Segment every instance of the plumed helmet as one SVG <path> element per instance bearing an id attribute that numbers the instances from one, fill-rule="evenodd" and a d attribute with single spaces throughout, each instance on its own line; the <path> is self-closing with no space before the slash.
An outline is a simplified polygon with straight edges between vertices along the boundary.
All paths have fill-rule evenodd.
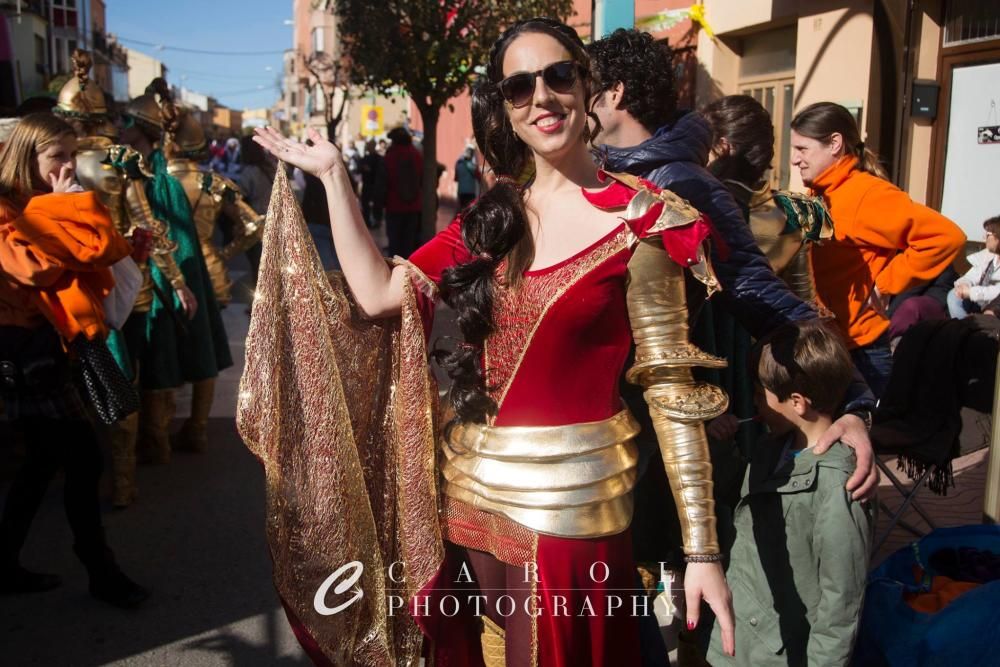
<path id="1" fill-rule="evenodd" d="M 144 94 L 132 99 L 126 107 L 125 114 L 159 131 L 163 130 L 163 120 L 161 112 L 160 100 L 165 96 L 169 96 L 169 88 L 165 80 L 158 77 L 152 81 L 146 89 Z"/>
<path id="2" fill-rule="evenodd" d="M 57 104 L 53 111 L 65 116 L 78 118 L 84 120 L 97 120 L 106 118 L 109 112 L 103 90 L 94 82 L 90 80 L 89 74 L 93 59 L 88 51 L 77 49 L 72 53 L 72 60 L 74 68 L 73 76 L 63 86 L 58 96 Z"/>
<path id="3" fill-rule="evenodd" d="M 195 114 L 190 111 L 183 111 L 176 122 L 176 130 L 171 134 L 176 150 L 184 154 L 193 154 L 203 152 L 207 147 L 207 141 L 205 133 Z"/>

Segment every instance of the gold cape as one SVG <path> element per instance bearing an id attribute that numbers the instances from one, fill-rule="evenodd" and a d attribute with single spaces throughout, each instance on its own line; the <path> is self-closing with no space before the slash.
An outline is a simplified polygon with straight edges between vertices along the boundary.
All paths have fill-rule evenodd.
<path id="1" fill-rule="evenodd" d="M 429 371 L 425 338 L 412 280 L 408 282 L 400 317 L 371 321 L 360 315 L 340 274 L 326 276 L 281 164 L 278 169 L 265 226 L 263 248 L 237 408 L 237 427 L 248 448 L 263 462 L 267 486 L 266 527 L 274 569 L 274 582 L 283 601 L 335 665 L 417 665 L 422 635 L 407 610 L 409 599 L 433 577 L 445 556 L 438 516 L 434 417 L 437 393 Z M 363 573 L 354 590 L 360 588 L 364 596 L 336 615 L 320 615 L 313 600 L 324 581 L 343 565 L 356 561 L 363 565 Z M 331 608 L 351 599 L 353 590 L 338 594 L 331 586 L 324 601 Z M 404 606 L 390 615 L 390 596 L 401 596 Z M 405 564 L 405 583 L 399 566 L 389 569 L 397 561 Z"/>

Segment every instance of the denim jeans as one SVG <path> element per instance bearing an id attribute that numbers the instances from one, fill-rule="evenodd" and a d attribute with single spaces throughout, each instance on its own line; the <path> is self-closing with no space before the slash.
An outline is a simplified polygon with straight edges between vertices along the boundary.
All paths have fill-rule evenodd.
<path id="1" fill-rule="evenodd" d="M 890 349 L 888 333 L 881 336 L 875 341 L 865 346 L 851 350 L 851 357 L 856 367 L 868 384 L 877 399 L 881 397 L 888 383 L 892 368 L 892 354 Z"/>
<path id="2" fill-rule="evenodd" d="M 947 301 L 949 314 L 952 318 L 959 319 L 964 319 L 968 314 L 980 313 L 981 309 L 978 304 L 967 299 L 963 299 L 958 296 L 954 288 L 947 293 Z"/>

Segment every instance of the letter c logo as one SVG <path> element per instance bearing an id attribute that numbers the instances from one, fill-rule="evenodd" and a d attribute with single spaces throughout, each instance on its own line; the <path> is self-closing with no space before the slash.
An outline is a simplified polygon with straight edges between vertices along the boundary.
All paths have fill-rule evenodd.
<path id="1" fill-rule="evenodd" d="M 325 580 L 318 589 L 314 598 L 314 607 L 318 614 L 327 616 L 339 613 L 363 597 L 363 592 L 359 587 L 353 596 L 343 604 L 332 608 L 327 606 L 325 600 L 330 587 L 343 574 L 349 570 L 354 570 L 347 579 L 337 584 L 333 591 L 337 595 L 341 595 L 357 584 L 363 572 L 363 564 L 359 561 L 353 561 L 340 567 Z"/>

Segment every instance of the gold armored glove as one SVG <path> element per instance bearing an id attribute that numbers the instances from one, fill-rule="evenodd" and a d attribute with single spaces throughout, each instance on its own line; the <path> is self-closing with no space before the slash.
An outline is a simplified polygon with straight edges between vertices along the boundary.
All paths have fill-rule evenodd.
<path id="1" fill-rule="evenodd" d="M 703 352 L 688 341 L 687 311 L 683 268 L 669 257 L 658 235 L 640 241 L 628 267 L 627 305 L 636 347 L 635 365 L 626 374 L 627 380 L 645 388 L 645 393 L 666 471 L 678 510 L 685 552 L 689 556 L 710 556 L 719 554 L 713 495 L 712 466 L 703 422 L 724 412 L 729 403 L 725 392 L 715 386 L 695 381 L 691 371 L 692 366 L 725 367 L 726 361 Z"/>

